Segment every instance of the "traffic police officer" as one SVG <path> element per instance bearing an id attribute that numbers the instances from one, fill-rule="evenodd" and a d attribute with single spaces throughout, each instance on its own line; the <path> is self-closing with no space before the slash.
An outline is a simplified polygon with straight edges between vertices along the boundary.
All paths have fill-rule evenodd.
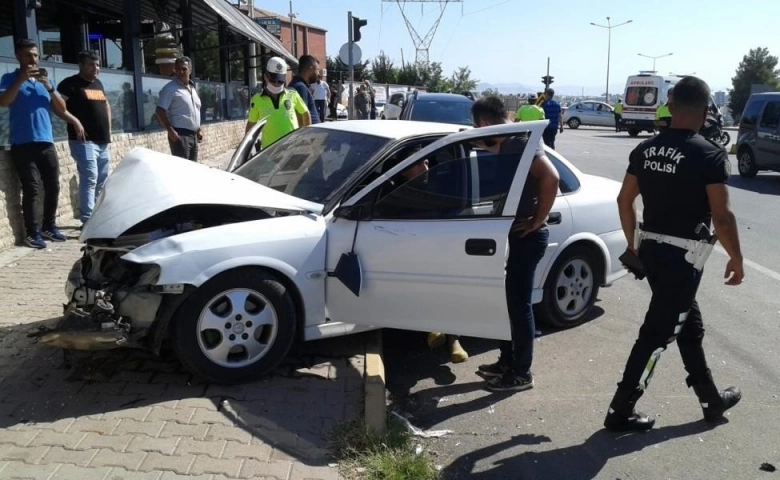
<path id="1" fill-rule="evenodd" d="M 615 119 L 615 131 L 618 132 L 621 130 L 620 123 L 622 119 L 623 107 L 622 99 L 618 99 L 617 103 L 614 107 L 613 111 Z"/>
<path id="2" fill-rule="evenodd" d="M 262 128 L 261 149 L 268 147 L 282 137 L 299 128 L 311 124 L 311 115 L 305 102 L 295 90 L 285 88 L 285 83 L 288 67 L 285 61 L 279 57 L 271 57 L 266 64 L 266 70 L 264 74 L 264 90 L 252 96 L 246 129 L 247 133 L 260 119 L 267 118 L 266 125 Z"/>
<path id="3" fill-rule="evenodd" d="M 686 381 L 698 397 L 706 420 L 712 422 L 720 420 L 724 412 L 739 402 L 742 393 L 735 386 L 721 392 L 716 387 L 706 360 L 702 344 L 704 333 L 702 316 L 695 298 L 704 261 L 692 263 L 702 244 L 711 250 L 714 239 L 707 243 L 699 241 L 696 231 L 708 230 L 710 221 L 714 224 L 718 238 L 729 257 L 724 277 L 727 285 L 739 285 L 743 279 L 743 265 L 735 217 L 730 208 L 726 183 L 730 175 L 730 167 L 725 149 L 697 134 L 706 117 L 710 90 L 706 83 L 689 75 L 675 86 L 674 100 L 670 105 L 673 114 L 671 128 L 640 144 L 630 155 L 629 165 L 618 200 L 621 223 L 629 245 L 627 254 L 638 254 L 652 290 L 650 305 L 624 370 L 623 378 L 611 403 L 604 424 L 607 429 L 618 431 L 636 431 L 651 429 L 656 419 L 636 411 L 634 406 L 646 389 L 660 355 L 673 340 L 677 342 L 688 377 Z M 636 232 L 635 198 L 641 194 L 644 205 L 642 232 Z"/>
<path id="4" fill-rule="evenodd" d="M 525 105 L 520 106 L 516 113 L 515 122 L 521 121 L 520 122 L 544 120 L 545 118 L 545 114 L 543 109 L 537 105 L 537 97 L 535 93 L 529 94 L 527 99 L 528 103 Z"/>
<path id="5" fill-rule="evenodd" d="M 672 115 L 669 106 L 673 99 L 673 88 L 670 88 L 667 93 L 667 102 L 659 106 L 656 111 L 655 124 L 656 127 L 660 132 L 671 125 Z"/>

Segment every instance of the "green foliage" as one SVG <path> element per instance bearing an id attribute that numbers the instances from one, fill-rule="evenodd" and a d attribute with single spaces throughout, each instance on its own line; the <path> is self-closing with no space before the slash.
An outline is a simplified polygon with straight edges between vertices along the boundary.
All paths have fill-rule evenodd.
<path id="1" fill-rule="evenodd" d="M 770 54 L 768 48 L 760 47 L 755 49 L 751 49 L 748 54 L 744 56 L 732 80 L 733 89 L 730 91 L 729 108 L 733 117 L 739 118 L 750 95 L 752 84 L 764 84 L 770 86 L 773 90 L 777 91 L 780 84 L 777 67 L 779 58 Z"/>

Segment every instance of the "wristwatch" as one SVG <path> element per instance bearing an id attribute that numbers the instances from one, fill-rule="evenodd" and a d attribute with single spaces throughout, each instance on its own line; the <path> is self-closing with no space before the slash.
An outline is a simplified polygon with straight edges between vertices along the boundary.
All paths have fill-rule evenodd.
<path id="1" fill-rule="evenodd" d="M 50 93 L 54 93 L 55 91 L 55 89 L 53 88 L 49 89 L 46 90 Z"/>

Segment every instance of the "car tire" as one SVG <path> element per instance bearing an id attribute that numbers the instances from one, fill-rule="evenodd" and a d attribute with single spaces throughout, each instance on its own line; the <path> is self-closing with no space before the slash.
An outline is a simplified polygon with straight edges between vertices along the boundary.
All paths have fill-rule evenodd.
<path id="1" fill-rule="evenodd" d="M 582 245 L 573 245 L 565 250 L 556 260 L 547 277 L 545 285 L 542 303 L 537 311 L 540 315 L 542 321 L 552 327 L 564 329 L 576 327 L 586 321 L 597 298 L 601 281 L 603 268 L 599 259 L 590 248 Z"/>
<path id="2" fill-rule="evenodd" d="M 756 176 L 758 172 L 758 168 L 756 164 L 755 157 L 751 149 L 746 146 L 738 151 L 738 171 L 740 175 L 745 178 L 752 178 Z"/>
<path id="3" fill-rule="evenodd" d="M 576 117 L 571 117 L 567 122 L 568 127 L 572 129 L 578 129 L 581 124 L 581 123 L 580 119 Z"/>
<path id="4" fill-rule="evenodd" d="M 235 384 L 256 380 L 272 370 L 286 355 L 294 342 L 296 333 L 296 310 L 292 296 L 278 279 L 270 273 L 257 269 L 236 269 L 218 275 L 201 286 L 192 296 L 192 300 L 184 303 L 175 316 L 171 328 L 172 346 L 181 363 L 193 373 L 210 382 L 221 384 Z"/>
<path id="5" fill-rule="evenodd" d="M 637 137 L 639 134 L 639 130 L 637 129 L 628 129 L 628 133 L 630 137 Z"/>

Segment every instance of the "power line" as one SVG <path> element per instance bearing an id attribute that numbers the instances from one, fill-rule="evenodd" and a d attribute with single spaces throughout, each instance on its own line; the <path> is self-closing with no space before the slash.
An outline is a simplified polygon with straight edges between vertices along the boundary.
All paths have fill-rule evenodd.
<path id="1" fill-rule="evenodd" d="M 486 11 L 504 4 L 508 3 L 513 0 L 505 0 L 501 2 L 472 12 L 469 12 L 462 15 L 464 16 L 470 15 Z"/>

